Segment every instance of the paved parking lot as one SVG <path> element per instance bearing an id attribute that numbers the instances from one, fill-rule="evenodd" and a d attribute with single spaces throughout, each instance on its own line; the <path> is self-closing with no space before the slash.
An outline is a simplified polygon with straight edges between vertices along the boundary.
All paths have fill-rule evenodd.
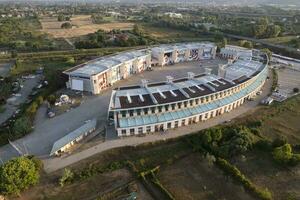
<path id="1" fill-rule="evenodd" d="M 296 67 L 296 66 L 294 67 L 288 67 L 281 69 L 278 70 L 278 89 L 280 93 L 285 94 L 290 97 L 293 93 L 293 89 L 295 88 L 299 88 L 300 90 L 300 68 L 298 71 Z M 300 67 L 300 64 L 298 64 L 299 65 Z"/>
<path id="2" fill-rule="evenodd" d="M 13 66 L 13 63 L 0 63 L 0 76 L 5 77 L 7 77 L 9 75 L 11 67 Z"/>
<path id="3" fill-rule="evenodd" d="M 0 124 L 4 123 L 7 120 L 13 115 L 18 108 L 20 104 L 25 103 L 33 89 L 33 88 L 37 86 L 40 80 L 40 76 L 34 76 L 36 77 L 24 80 L 22 84 L 23 86 L 18 93 L 18 96 L 13 96 L 11 97 L 15 100 L 14 101 L 10 103 L 6 103 L 4 106 L 5 110 L 5 112 L 1 113 L 0 118 Z"/>

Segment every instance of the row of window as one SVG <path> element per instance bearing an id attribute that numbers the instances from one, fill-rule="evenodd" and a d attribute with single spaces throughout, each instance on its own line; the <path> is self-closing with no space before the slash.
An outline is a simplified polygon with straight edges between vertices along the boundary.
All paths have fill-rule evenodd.
<path id="1" fill-rule="evenodd" d="M 198 116 L 201 121 L 203 115 L 204 118 L 205 119 L 212 118 L 214 115 L 215 113 L 215 116 L 221 115 L 222 111 L 222 108 L 218 109 L 218 110 L 205 113 L 204 115 L 201 114 Z M 187 121 L 188 123 L 189 124 L 196 123 L 196 118 L 195 116 L 187 119 L 182 119 L 181 122 L 181 126 L 185 126 Z M 234 103 L 229 105 L 223 108 L 226 111 L 230 110 L 238 106 L 238 102 L 236 102 Z M 156 132 L 165 130 L 164 129 L 162 124 L 158 125 L 155 125 L 155 127 L 154 129 Z M 134 135 L 135 133 L 135 128 L 130 128 L 129 131 L 130 135 Z M 140 134 L 143 134 L 143 127 L 139 127 L 137 131 L 139 135 Z M 179 121 L 177 120 L 178 121 L 174 121 L 174 128 L 178 128 L 179 126 Z M 167 125 L 167 129 L 173 128 L 172 127 L 172 122 L 168 122 Z M 146 131 L 147 133 L 151 132 L 151 126 L 146 126 Z M 126 135 L 126 129 L 122 129 L 121 132 L 122 135 Z M 245 96 L 245 98 L 244 101 L 246 98 Z"/>

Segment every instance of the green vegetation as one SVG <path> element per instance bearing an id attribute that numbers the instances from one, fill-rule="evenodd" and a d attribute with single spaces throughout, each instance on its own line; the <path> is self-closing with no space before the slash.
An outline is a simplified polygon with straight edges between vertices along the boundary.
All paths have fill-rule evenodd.
<path id="1" fill-rule="evenodd" d="M 300 154 L 294 154 L 292 151 L 292 146 L 289 144 L 287 143 L 282 146 L 274 148 L 273 152 L 272 152 L 274 160 L 280 164 L 286 165 L 288 164 L 293 166 L 294 165 L 298 164 L 300 161 Z"/>
<path id="2" fill-rule="evenodd" d="M 253 45 L 251 41 L 244 40 L 240 40 L 242 41 L 239 41 L 239 46 L 251 49 L 253 48 Z"/>
<path id="3" fill-rule="evenodd" d="M 63 29 L 71 29 L 72 28 L 72 24 L 70 22 L 66 22 L 62 24 L 61 27 Z"/>
<path id="4" fill-rule="evenodd" d="M 272 71 L 273 80 L 272 84 L 272 88 L 271 89 L 273 92 L 277 89 L 278 85 L 278 74 L 276 70 L 276 69 L 273 68 Z"/>
<path id="5" fill-rule="evenodd" d="M 31 132 L 32 130 L 32 124 L 29 118 L 25 116 L 23 117 L 22 117 L 16 120 L 14 124 L 13 125 L 13 133 L 18 136 L 23 136 Z"/>
<path id="6" fill-rule="evenodd" d="M 37 184 L 39 180 L 39 176 L 40 166 L 37 161 L 26 157 L 20 157 L 11 160 L 7 162 L 3 165 L 0 168 L 0 194 L 6 195 L 15 194 L 19 195 L 21 191 L 22 191 L 28 188 L 33 185 Z"/>
<path id="7" fill-rule="evenodd" d="M 70 21 L 71 17 L 63 14 L 59 14 L 57 20 L 61 22 L 62 21 Z"/>
<path id="8" fill-rule="evenodd" d="M 111 30 L 113 31 L 106 32 L 103 30 L 98 30 L 97 32 L 88 35 L 88 39 L 75 42 L 75 44 L 76 48 L 81 49 L 85 48 L 86 49 L 93 48 L 110 47 L 115 46 L 126 47 L 130 47 L 142 45 L 154 44 L 155 42 L 151 37 L 147 36 L 144 35 L 143 32 L 142 28 L 137 25 L 135 25 L 133 30 L 131 31 Z"/>
<path id="9" fill-rule="evenodd" d="M 227 173 L 232 176 L 238 181 L 248 190 L 254 193 L 257 197 L 258 198 L 264 200 L 272 200 L 272 195 L 268 189 L 261 189 L 259 188 L 248 179 L 239 169 L 232 165 L 227 161 L 226 160 L 221 158 L 217 158 L 216 164 L 221 168 Z"/>
<path id="10" fill-rule="evenodd" d="M 74 179 L 74 174 L 70 169 L 66 168 L 65 168 L 62 176 L 59 180 L 59 184 L 62 188 L 65 184 L 71 183 Z"/>
<path id="11" fill-rule="evenodd" d="M 54 48 L 52 41 L 45 35 L 38 32 L 37 29 L 41 28 L 40 23 L 36 17 L 32 17 L 30 18 L 19 19 L 15 18 L 9 18 L 4 20 L 0 20 L 1 25 L 0 28 L 0 46 L 9 48 L 14 49 L 20 51 L 29 51 L 46 50 L 50 50 Z"/>

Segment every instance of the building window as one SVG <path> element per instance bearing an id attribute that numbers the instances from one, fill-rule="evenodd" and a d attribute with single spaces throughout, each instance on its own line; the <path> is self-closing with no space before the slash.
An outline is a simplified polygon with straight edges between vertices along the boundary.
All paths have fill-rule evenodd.
<path id="1" fill-rule="evenodd" d="M 153 107 L 151 109 L 153 115 L 155 112 L 155 108 Z"/>
<path id="2" fill-rule="evenodd" d="M 174 109 L 175 111 L 175 104 L 173 104 L 171 106 L 173 111 Z"/>
<path id="3" fill-rule="evenodd" d="M 148 113 L 148 108 L 144 108 L 144 114 L 147 115 Z"/>
<path id="4" fill-rule="evenodd" d="M 141 115 L 141 110 L 139 108 L 137 111 L 137 115 Z"/>
<path id="5" fill-rule="evenodd" d="M 138 133 L 141 134 L 143 133 L 143 128 L 141 127 L 138 128 Z"/>
<path id="6" fill-rule="evenodd" d="M 126 129 L 122 129 L 121 133 L 123 134 L 121 135 L 126 135 Z"/>
<path id="7" fill-rule="evenodd" d="M 162 112 L 162 106 L 159 106 L 158 109 L 159 112 Z"/>
<path id="8" fill-rule="evenodd" d="M 171 122 L 170 122 L 168 123 L 167 124 L 167 128 L 171 128 Z"/>
<path id="9" fill-rule="evenodd" d="M 165 105 L 165 111 L 169 111 L 169 105 Z"/>
<path id="10" fill-rule="evenodd" d="M 181 109 L 181 103 L 178 103 L 178 108 Z"/>
<path id="11" fill-rule="evenodd" d="M 179 125 L 178 121 L 175 121 L 174 126 L 176 128 L 180 127 L 179 126 Z"/>
<path id="12" fill-rule="evenodd" d="M 185 125 L 185 121 L 187 120 L 183 119 L 182 122 L 183 127 Z"/>
<path id="13" fill-rule="evenodd" d="M 146 129 L 147 132 L 151 132 L 151 126 L 147 126 Z"/>
<path id="14" fill-rule="evenodd" d="M 126 111 L 121 111 L 121 113 L 122 117 L 126 117 Z"/>
<path id="15" fill-rule="evenodd" d="M 133 111 L 131 109 L 129 112 L 130 116 L 133 116 Z"/>
<path id="16" fill-rule="evenodd" d="M 130 129 L 130 135 L 134 135 L 135 130 L 134 129 Z"/>
<path id="17" fill-rule="evenodd" d="M 187 107 L 187 102 L 185 101 L 184 103 L 184 107 Z"/>

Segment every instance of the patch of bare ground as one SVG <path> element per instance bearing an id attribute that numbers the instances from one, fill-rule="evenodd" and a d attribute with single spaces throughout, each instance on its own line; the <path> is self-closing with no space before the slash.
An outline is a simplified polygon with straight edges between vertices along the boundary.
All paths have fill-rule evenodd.
<path id="1" fill-rule="evenodd" d="M 206 159 L 202 158 L 200 154 L 195 153 L 178 161 L 171 165 L 165 167 L 160 170 L 158 177 L 160 181 L 169 192 L 178 200 L 195 200 L 197 199 L 202 200 L 221 199 L 232 200 L 241 199 L 246 200 L 250 200 L 255 199 L 245 191 L 244 191 L 243 187 L 234 183 L 232 179 L 224 175 L 222 171 L 211 163 Z"/>

